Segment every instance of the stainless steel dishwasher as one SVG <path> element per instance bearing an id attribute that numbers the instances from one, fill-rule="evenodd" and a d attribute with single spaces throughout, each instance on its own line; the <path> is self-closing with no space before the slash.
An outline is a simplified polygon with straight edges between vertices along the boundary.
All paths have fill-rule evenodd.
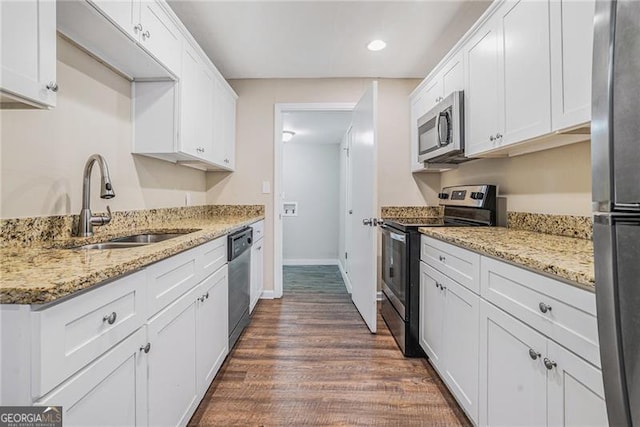
<path id="1" fill-rule="evenodd" d="M 249 226 L 229 235 L 228 240 L 229 302 L 229 350 L 231 350 L 237 341 L 244 329 L 250 322 L 249 312 L 250 300 L 250 270 L 252 235 L 252 230 Z"/>

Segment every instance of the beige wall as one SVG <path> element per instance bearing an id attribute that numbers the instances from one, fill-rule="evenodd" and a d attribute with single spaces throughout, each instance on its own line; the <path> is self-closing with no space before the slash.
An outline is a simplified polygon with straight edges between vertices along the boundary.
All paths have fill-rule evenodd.
<path id="1" fill-rule="evenodd" d="M 274 174 L 273 165 L 274 103 L 318 103 L 357 102 L 368 86 L 372 79 L 270 79 L 250 80 L 230 80 L 231 85 L 239 96 L 237 108 L 236 173 L 207 173 L 207 202 L 212 203 L 257 203 L 266 205 L 265 290 L 273 289 L 273 194 L 262 194 L 262 181 L 269 181 L 273 186 Z M 409 158 L 409 148 L 410 128 L 408 95 L 420 81 L 416 79 L 383 79 L 379 81 L 378 164 L 378 197 L 379 205 L 399 204 L 404 205 L 422 205 L 435 203 L 440 180 L 438 175 L 422 175 L 415 177 L 410 173 Z"/>
<path id="2" fill-rule="evenodd" d="M 86 159 L 93 153 L 102 154 L 107 159 L 116 196 L 107 202 L 113 210 L 126 210 L 185 205 L 185 192 L 191 192 L 193 204 L 205 204 L 205 173 L 170 163 L 131 154 L 132 131 L 130 82 L 114 73 L 68 42 L 58 37 L 57 79 L 60 87 L 57 107 L 50 110 L 0 110 L 1 129 L 0 214 L 1 218 L 78 213 L 81 206 L 82 173 Z M 107 203 L 97 196 L 98 171 L 93 170 L 92 207 L 94 211 L 103 211 Z"/>
<path id="3" fill-rule="evenodd" d="M 458 169 L 443 173 L 441 177 L 442 186 L 471 183 L 485 183 L 499 185 L 499 193 L 507 198 L 507 210 L 512 211 L 590 216 L 591 212 L 591 179 L 590 142 L 585 142 L 510 158 L 488 159 L 480 159 L 460 165 Z"/>

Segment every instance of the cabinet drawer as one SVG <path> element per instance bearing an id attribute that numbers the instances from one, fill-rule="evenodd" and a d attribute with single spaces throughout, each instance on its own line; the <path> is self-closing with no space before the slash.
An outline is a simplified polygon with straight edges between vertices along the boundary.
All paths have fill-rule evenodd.
<path id="1" fill-rule="evenodd" d="M 202 260 L 201 264 L 204 271 L 202 277 L 207 277 L 216 271 L 225 264 L 227 263 L 227 235 L 216 239 L 201 246 L 200 248 Z"/>
<path id="2" fill-rule="evenodd" d="M 599 367 L 600 363 L 596 311 L 595 294 L 552 279 L 545 276 L 483 256 L 481 263 L 481 296 L 549 337 Z"/>
<path id="3" fill-rule="evenodd" d="M 41 396 L 96 358 L 144 324 L 146 320 L 146 299 L 145 271 L 140 271 L 59 304 L 33 313 L 33 329 L 34 349 L 32 361 L 33 370 L 32 381 L 32 397 L 36 398 Z"/>
<path id="4" fill-rule="evenodd" d="M 441 241 L 425 236 L 421 236 L 421 260 L 451 278 L 455 281 L 476 293 L 479 294 L 480 290 L 480 255 L 475 253 Z"/>
<path id="5" fill-rule="evenodd" d="M 201 248 L 194 248 L 153 264 L 147 268 L 149 310 L 148 315 L 150 317 L 185 293 L 196 285 L 203 277 L 199 268 L 198 259 L 201 253 Z"/>
<path id="6" fill-rule="evenodd" d="M 263 238 L 264 234 L 264 220 L 262 220 L 250 225 L 253 230 L 253 241 L 256 242 L 262 238 Z"/>

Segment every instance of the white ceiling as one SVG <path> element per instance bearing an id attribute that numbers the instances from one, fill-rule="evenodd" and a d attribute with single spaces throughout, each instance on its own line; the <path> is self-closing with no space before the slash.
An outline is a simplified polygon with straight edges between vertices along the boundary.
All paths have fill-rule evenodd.
<path id="1" fill-rule="evenodd" d="M 333 144 L 340 143 L 343 135 L 345 134 L 351 122 L 352 113 L 349 111 L 302 111 L 300 112 L 287 112 L 283 113 L 283 130 L 289 130 L 295 132 L 295 136 L 286 144 Z"/>
<path id="2" fill-rule="evenodd" d="M 168 0 L 171 6 L 224 76 L 229 79 L 240 78 L 383 77 L 392 78 L 424 78 L 492 2 L 483 0 L 393 1 L 236 1 Z M 370 52 L 365 48 L 369 41 L 380 38 L 386 41 L 387 48 L 378 52 Z"/>

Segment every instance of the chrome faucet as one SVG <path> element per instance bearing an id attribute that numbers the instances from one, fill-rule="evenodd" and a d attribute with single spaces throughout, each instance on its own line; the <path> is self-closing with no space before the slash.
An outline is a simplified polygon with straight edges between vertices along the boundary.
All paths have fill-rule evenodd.
<path id="1" fill-rule="evenodd" d="M 76 235 L 82 237 L 93 236 L 93 226 L 99 226 L 107 224 L 111 221 L 111 211 L 108 205 L 107 210 L 108 214 L 105 216 L 94 216 L 91 212 L 90 207 L 90 192 L 91 174 L 93 166 L 97 161 L 100 169 L 101 175 L 100 197 L 104 199 L 110 199 L 115 197 L 106 161 L 100 154 L 94 154 L 90 156 L 85 165 L 83 179 L 83 187 L 82 208 L 80 214 L 78 226 Z"/>

